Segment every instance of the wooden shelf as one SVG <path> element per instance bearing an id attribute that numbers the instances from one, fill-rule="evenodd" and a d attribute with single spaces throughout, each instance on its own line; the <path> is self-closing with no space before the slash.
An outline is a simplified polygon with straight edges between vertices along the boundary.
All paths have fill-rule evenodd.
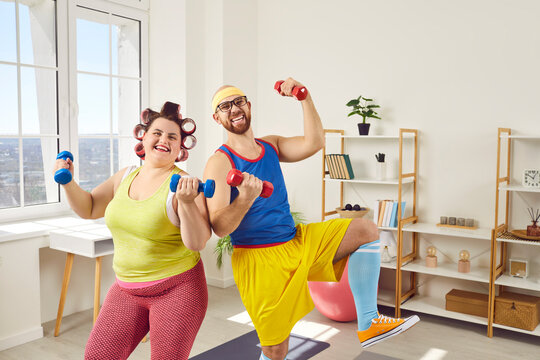
<path id="1" fill-rule="evenodd" d="M 462 229 L 443 227 L 439 227 L 434 224 L 426 223 L 412 223 L 406 225 L 402 227 L 403 232 L 411 232 L 438 235 L 457 237 L 472 238 L 486 240 L 491 240 L 491 230 L 487 228 L 467 229 Z"/>
<path id="2" fill-rule="evenodd" d="M 505 184 L 501 184 L 500 186 L 499 184 L 499 190 L 506 191 L 526 192 L 536 192 L 540 193 L 540 188 L 521 186 L 523 185 L 509 184 L 510 185 Z"/>
<path id="3" fill-rule="evenodd" d="M 540 140 L 540 135 L 511 135 L 512 130 L 508 128 L 498 128 L 496 179 L 498 185 L 495 192 L 495 213 L 494 222 L 498 231 L 511 228 L 509 221 L 512 216 L 510 203 L 513 199 L 514 192 L 525 193 L 540 193 L 540 188 L 526 187 L 516 183 L 511 183 L 512 168 L 511 163 L 514 156 L 513 152 L 512 140 Z M 496 278 L 499 273 L 498 269 L 508 269 L 510 251 L 509 246 L 526 245 L 540 246 L 540 241 L 524 239 L 518 237 L 508 231 L 503 231 L 494 236 L 491 243 L 491 278 L 495 280 L 490 283 L 490 294 L 489 301 L 490 309 L 494 308 L 497 286 L 502 286 L 535 291 L 540 291 L 540 278 L 536 275 L 532 275 L 525 279 L 513 277 L 504 273 Z M 490 322 L 494 324 L 488 327 L 488 337 L 493 335 L 493 327 L 540 336 L 540 325 L 533 331 L 529 331 L 497 324 L 496 325 L 492 316 Z M 529 248 L 529 259 L 533 259 L 538 250 Z M 505 192 L 500 196 L 500 191 Z M 536 154 L 528 154 L 533 157 Z M 519 197 L 527 196 L 524 194 Z"/>
<path id="4" fill-rule="evenodd" d="M 395 258 L 391 261 L 387 263 L 381 262 L 381 268 L 394 269 L 394 271 L 397 267 L 396 260 Z"/>
<path id="5" fill-rule="evenodd" d="M 495 280 L 495 285 L 500 285 L 523 289 L 533 290 L 536 291 L 540 291 L 540 278 L 531 276 L 525 279 L 515 277 L 508 275 L 504 274 Z"/>
<path id="6" fill-rule="evenodd" d="M 416 295 L 401 304 L 401 308 L 407 310 L 423 313 L 454 319 L 485 325 L 487 325 L 487 318 L 480 317 L 447 310 L 446 309 L 445 299 L 431 297 L 420 295 Z"/>
<path id="7" fill-rule="evenodd" d="M 502 139 L 510 139 L 529 140 L 540 140 L 540 135 L 538 136 L 517 135 L 509 135 L 501 134 L 500 137 Z"/>
<path id="8" fill-rule="evenodd" d="M 509 330 L 522 333 L 536 336 L 540 336 L 540 325 L 537 326 L 535 330 L 531 331 L 526 330 L 513 327 L 511 327 L 499 324 L 493 323 L 493 327 Z"/>
<path id="9" fill-rule="evenodd" d="M 399 230 L 395 227 L 390 227 L 382 226 L 378 226 L 378 229 L 381 230 L 395 231 Z"/>
<path id="10" fill-rule="evenodd" d="M 412 190 L 412 200 L 407 199 L 407 203 L 408 209 L 412 209 L 412 216 L 416 216 L 416 210 L 418 166 L 418 130 L 414 129 L 399 129 L 399 135 L 394 136 L 384 135 L 361 136 L 359 135 L 345 135 L 344 130 L 330 129 L 324 129 L 325 139 L 333 139 L 332 146 L 333 148 L 339 141 L 340 147 L 337 152 L 343 154 L 345 149 L 345 141 L 354 141 L 358 140 L 367 141 L 384 141 L 391 140 L 391 143 L 385 143 L 385 146 L 394 146 L 394 141 L 397 146 L 398 144 L 399 158 L 397 177 L 383 180 L 378 180 L 374 178 L 336 179 L 331 179 L 327 170 L 326 153 L 327 155 L 327 144 L 322 150 L 322 213 L 321 220 L 324 221 L 326 217 L 335 214 L 337 211 L 326 211 L 326 192 L 327 186 L 339 187 L 339 200 L 341 205 L 343 204 L 344 190 L 344 186 L 352 184 L 392 185 L 397 193 L 395 199 L 400 203 L 404 201 L 402 197 L 405 189 L 405 184 L 412 184 L 412 187 L 406 187 L 407 191 Z M 398 258 L 396 256 L 391 262 L 385 263 L 381 263 L 381 269 L 387 269 L 394 270 L 395 278 L 395 287 L 391 290 L 386 290 L 380 289 L 378 296 L 378 303 L 382 305 L 391 306 L 395 308 L 396 314 L 399 310 L 396 300 L 396 289 L 400 288 L 401 282 L 400 271 L 397 271 L 398 267 Z M 411 172 L 407 173 L 403 172 L 404 153 L 413 164 Z M 400 234 L 397 227 L 379 226 L 378 230 L 396 231 L 397 245 L 399 241 Z M 404 142 L 408 146 L 412 145 L 412 153 L 404 151 Z M 397 224 L 401 219 L 402 213 L 397 214 Z M 365 156 L 365 151 L 358 154 Z M 332 200 L 336 203 L 336 198 Z M 353 153 L 348 155 L 352 157 Z M 373 219 L 372 215 L 369 219 Z M 399 264 L 402 265 L 401 260 Z"/>
<path id="11" fill-rule="evenodd" d="M 436 268 L 432 268 L 425 266 L 425 259 L 417 259 L 401 267 L 402 271 L 409 271 L 419 273 L 452 278 L 473 281 L 485 283 L 489 283 L 489 267 L 473 267 L 469 273 L 461 273 L 457 271 L 457 264 L 449 263 L 439 263 Z"/>
<path id="12" fill-rule="evenodd" d="M 399 135 L 394 136 L 390 135 L 369 135 L 365 136 L 355 135 L 328 135 L 327 133 L 326 138 L 332 139 L 330 138 L 341 139 L 352 139 L 373 140 L 388 139 L 399 140 Z M 414 135 L 409 133 L 405 133 L 403 137 L 404 138 L 410 139 L 414 138 Z"/>
<path id="13" fill-rule="evenodd" d="M 372 179 L 353 179 L 349 180 L 343 179 L 335 179 L 326 178 L 322 179 L 326 182 L 349 183 L 358 183 L 369 184 L 392 185 L 399 185 L 399 179 L 380 180 Z M 413 183 L 415 179 L 411 178 L 405 178 L 402 180 L 402 184 Z"/>
<path id="14" fill-rule="evenodd" d="M 504 232 L 497 235 L 496 241 L 501 242 L 507 243 L 511 243 L 527 245 L 540 246 L 540 241 L 519 238 L 512 234 L 508 232 Z"/>

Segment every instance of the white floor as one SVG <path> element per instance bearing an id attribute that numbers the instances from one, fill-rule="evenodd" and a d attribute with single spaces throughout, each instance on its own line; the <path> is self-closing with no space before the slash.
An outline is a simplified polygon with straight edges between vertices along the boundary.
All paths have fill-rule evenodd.
<path id="1" fill-rule="evenodd" d="M 301 335 L 328 342 L 331 346 L 313 358 L 314 360 L 383 359 L 395 358 L 400 359 L 444 360 L 457 359 L 495 359 L 499 360 L 512 359 L 540 359 L 540 337 L 497 329 L 493 338 L 486 337 L 486 327 L 479 325 L 419 314 L 422 321 L 408 331 L 369 348 L 363 352 L 358 342 L 355 331 L 356 323 L 339 323 L 329 320 L 314 309 L 293 331 Z M 63 359 L 70 360 L 83 358 L 85 344 L 92 325 L 92 311 L 90 310 L 64 317 L 60 337 L 53 337 L 54 321 L 44 324 L 44 338 L 0 352 L 0 360 L 38 359 L 43 360 Z M 209 304 L 208 311 L 192 351 L 193 356 L 253 330 L 252 326 L 246 323 L 245 310 L 240 300 L 236 286 L 225 289 L 209 287 Z M 148 342 L 140 344 L 130 358 L 134 360 L 150 360 L 150 347 Z M 393 309 L 381 307 L 381 312 L 391 315 Z"/>

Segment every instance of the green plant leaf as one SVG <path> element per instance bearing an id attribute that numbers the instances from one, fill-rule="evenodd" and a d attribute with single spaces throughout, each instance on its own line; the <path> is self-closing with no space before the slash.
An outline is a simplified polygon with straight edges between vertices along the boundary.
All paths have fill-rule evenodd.
<path id="1" fill-rule="evenodd" d="M 216 264 L 219 269 L 222 267 L 223 261 L 223 256 L 226 252 L 229 255 L 231 255 L 233 251 L 233 247 L 231 241 L 230 235 L 225 236 L 225 237 L 218 239 L 218 241 L 214 250 L 214 253 L 217 255 Z"/>
<path id="2" fill-rule="evenodd" d="M 378 105 L 367 105 L 367 108 L 371 108 L 369 109 L 376 108 L 380 108 L 380 106 Z"/>
<path id="3" fill-rule="evenodd" d="M 349 117 L 353 115 L 362 115 L 358 112 L 360 111 L 354 111 L 350 113 L 349 112 L 348 117 Z"/>
<path id="4" fill-rule="evenodd" d="M 217 269 L 221 269 L 223 262 L 223 256 L 226 252 L 229 256 L 233 253 L 233 248 L 230 235 L 225 236 L 219 239 L 213 252 L 217 255 L 216 260 Z M 306 220 L 301 212 L 291 212 L 291 215 L 294 221 L 295 225 L 300 223 L 305 224 Z"/>
<path id="5" fill-rule="evenodd" d="M 355 106 L 359 104 L 359 100 L 353 99 L 354 100 L 350 100 L 346 105 L 347 106 Z"/>
<path id="6" fill-rule="evenodd" d="M 381 119 L 380 117 L 376 116 L 372 116 L 372 118 Z"/>
<path id="7" fill-rule="evenodd" d="M 365 101 L 368 102 L 373 101 L 373 99 L 364 98 Z"/>

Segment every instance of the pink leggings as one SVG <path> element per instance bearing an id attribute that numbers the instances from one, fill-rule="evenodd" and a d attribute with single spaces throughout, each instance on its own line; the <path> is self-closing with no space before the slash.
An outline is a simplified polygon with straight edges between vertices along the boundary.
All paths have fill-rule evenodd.
<path id="1" fill-rule="evenodd" d="M 141 341 L 146 334 L 150 332 L 151 359 L 187 359 L 206 312 L 208 301 L 207 287 L 202 260 L 195 267 L 181 274 L 174 276 L 163 282 L 148 287 L 136 289 L 127 289 L 119 287 L 116 283 L 110 288 L 89 338 L 85 351 L 85 359 L 115 359 L 126 359 Z"/>

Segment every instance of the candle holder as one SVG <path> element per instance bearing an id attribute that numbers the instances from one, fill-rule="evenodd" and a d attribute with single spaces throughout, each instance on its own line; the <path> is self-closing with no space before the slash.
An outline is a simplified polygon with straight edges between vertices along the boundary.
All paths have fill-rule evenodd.
<path id="1" fill-rule="evenodd" d="M 462 273 L 466 273 L 470 272 L 470 263 L 469 258 L 470 260 L 470 255 L 469 251 L 465 250 L 461 250 L 459 254 L 460 259 L 458 262 L 458 271 Z"/>
<path id="2" fill-rule="evenodd" d="M 436 248 L 433 246 L 431 246 L 427 248 L 426 265 L 426 267 L 432 268 L 436 268 L 437 266 Z"/>

